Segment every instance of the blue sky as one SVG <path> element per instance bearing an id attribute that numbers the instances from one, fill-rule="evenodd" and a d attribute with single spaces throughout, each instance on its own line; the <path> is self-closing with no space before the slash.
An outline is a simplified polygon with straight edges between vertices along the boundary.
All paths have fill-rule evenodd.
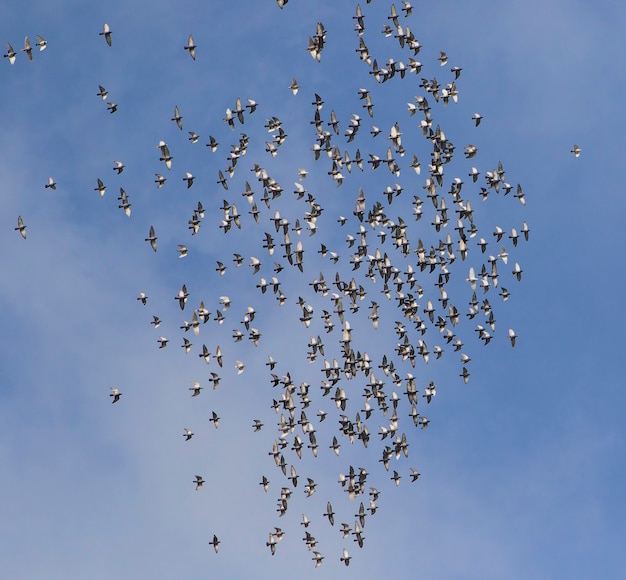
<path id="1" fill-rule="evenodd" d="M 1 295 L 0 462 L 2 568 L 7 578 L 185 578 L 202 574 L 223 578 L 422 576 L 432 578 L 616 578 L 624 568 L 624 383 L 620 366 L 624 314 L 617 304 L 626 281 L 620 251 L 624 244 L 622 176 L 624 75 L 619 65 L 626 8 L 621 3 L 452 1 L 415 5 L 411 17 L 399 16 L 420 41 L 423 72 L 377 84 L 353 49 L 359 45 L 352 18 L 356 3 L 290 1 L 283 11 L 271 0 L 219 4 L 191 0 L 175 10 L 165 1 L 110 2 L 87 9 L 78 2 L 35 1 L 7 8 L 0 29 L 18 53 L 15 64 L 0 63 Z M 377 411 L 367 423 L 372 437 L 368 449 L 338 436 L 335 403 L 320 394 L 320 362 L 309 364 L 306 354 L 308 338 L 321 334 L 329 360 L 339 356 L 340 323 L 326 335 L 320 315 L 333 304 L 308 286 L 322 271 L 327 280 L 357 278 L 369 292 L 350 319 L 354 350 L 367 351 L 376 363 L 396 348 L 395 322 L 403 315 L 363 274 L 352 270 L 346 236 L 358 232 L 353 203 L 361 186 L 370 206 L 379 199 L 390 219 L 404 218 L 411 246 L 435 244 L 434 209 L 423 188 L 431 149 L 406 105 L 422 92 L 421 77 L 451 83 L 453 65 L 461 67 L 458 104 L 431 103 L 433 121 L 456 147 L 443 190 L 459 175 L 479 231 L 466 261 L 452 263 L 448 294 L 464 315 L 471 292 L 464 278 L 500 248 L 492 229 L 531 226 L 529 243 L 502 240 L 511 257 L 497 268 L 512 297 L 504 304 L 493 287 L 487 295 L 495 311 L 496 333 L 487 347 L 475 337 L 475 320 L 459 324 L 472 375 L 467 385 L 458 377 L 462 364 L 432 326 L 423 339 L 446 350 L 441 360 L 397 364 L 399 374 L 414 373 L 420 393 L 419 412 L 431 419 L 428 430 L 414 429 L 405 399 L 399 405 L 400 428 L 410 441 L 410 454 L 385 471 L 378 461 L 384 445 L 377 433 L 389 420 Z M 292 487 L 267 454 L 278 435 L 272 400 L 281 396 L 264 365 L 269 354 L 279 362 L 274 372 L 311 383 L 308 417 L 316 426 L 320 455 L 284 453 L 301 478 L 283 518 L 275 510 L 281 486 Z M 402 129 L 401 174 L 353 168 L 339 188 L 328 175 L 330 160 L 314 161 L 313 94 L 323 97 L 322 119 L 335 110 L 341 131 L 331 142 L 342 150 L 385 156 L 393 123 Z M 368 484 L 381 490 L 377 513 L 367 518 L 364 549 L 340 536 L 339 523 L 353 525 L 361 497 L 351 502 L 336 481 L 351 465 L 368 469 Z M 391 3 L 362 1 L 366 45 L 382 67 L 389 57 L 408 63 L 409 53 L 381 34 Z M 265 231 L 281 241 L 269 219 L 276 210 L 304 229 L 290 236 L 305 247 L 303 274 L 261 248 Z M 484 203 L 467 174 L 473 164 L 483 175 L 502 162 L 509 184 L 522 184 L 527 204 L 492 192 Z M 233 300 L 222 326 L 210 320 L 197 337 L 179 329 L 202 299 L 214 316 L 222 294 Z M 302 214 L 309 207 L 291 193 L 301 166 L 310 172 L 303 184 L 325 209 L 310 237 Z M 216 181 L 242 131 L 251 141 L 225 191 Z M 262 189 L 250 167 L 259 163 L 285 190 L 268 210 L 261 200 Z M 278 276 L 288 302 L 283 306 L 256 288 L 260 276 L 270 279 L 275 259 L 286 267 Z M 262 337 L 258 347 L 230 338 L 251 305 Z M 222 120 L 237 98 L 257 100 L 258 110 L 232 131 Z M 267 118 L 278 116 L 288 137 L 273 159 L 265 150 Z M 302 539 L 301 513 L 307 514 L 325 562 L 317 571 Z M 362 408 L 366 377 L 343 381 L 351 417 Z M 243 229 L 220 230 L 222 200 L 237 204 Z M 320 21 L 328 36 L 319 64 L 304 50 Z M 197 358 L 203 343 L 224 350 L 224 368 Z M 49 45 L 29 62 L 20 47 L 39 33 Z M 243 191 L 247 180 L 255 191 L 262 224 L 253 223 Z M 200 200 L 207 213 L 195 237 L 186 226 Z M 299 295 L 316 311 L 310 330 L 299 321 Z M 349 145 L 343 134 L 353 113 L 361 116 L 360 135 Z M 275 525 L 286 531 L 274 557 L 264 544 Z M 426 299 L 437 300 L 436 275 L 420 273 Z M 381 327 L 375 332 L 367 318 L 371 299 L 381 304 Z M 158 141 L 166 141 L 174 158 L 169 172 L 159 160 Z M 375 117 L 369 118 L 357 94 L 360 87 L 371 91 Z M 316 253 L 321 242 L 341 256 L 336 266 Z M 382 191 L 396 182 L 405 188 L 389 207 Z M 97 87 L 104 85 L 119 111 L 109 115 Z M 130 219 L 117 206 L 121 186 L 133 206 Z M 422 221 L 413 220 L 411 201 L 416 194 L 424 200 Z M 174 298 L 184 282 L 191 296 L 183 313 Z M 307 475 L 318 483 L 316 494 L 305 499 L 302 489 Z M 432 379 L 438 392 L 430 406 L 420 395 Z M 152 224 L 159 238 L 156 255 L 144 240 Z M 338 514 L 333 528 L 322 515 L 329 500 Z M 191 33 L 198 47 L 195 62 L 183 48 Z M 469 142 L 479 147 L 476 158 L 465 160 L 462 151 Z M 377 231 L 366 225 L 370 255 L 377 245 Z M 454 234 L 455 207 L 447 196 L 451 224 L 441 232 Z M 99 34 L 106 21 L 113 32 L 111 48 Z M 419 177 L 408 166 L 414 152 L 423 164 Z M 199 398 L 188 396 L 192 380 L 205 386 Z M 183 132 L 170 120 L 177 105 L 183 117 Z M 14 229 L 20 214 L 27 226 L 26 241 Z M 258 276 L 247 265 L 252 255 L 264 263 Z M 328 447 L 335 434 L 343 445 L 338 458 Z M 510 274 L 515 261 L 524 268 L 521 284 Z M 223 378 L 215 391 L 207 381 L 212 370 Z M 484 257 L 474 243 L 479 236 L 490 242 Z M 353 558 L 348 569 L 339 560 L 344 546 Z M 205 146 L 211 134 L 221 143 L 214 154 Z M 109 392 L 114 385 L 124 396 L 111 406 Z M 222 542 L 217 556 L 208 542 L 215 533 Z M 420 469 L 420 481 L 410 484 L 409 467 Z M 519 338 L 512 350 L 506 329 L 514 328 Z M 94 191 L 99 177 L 108 188 L 102 198 Z M 189 256 L 177 259 L 177 244 L 188 245 Z M 164 188 L 155 187 L 155 172 L 168 177 Z M 195 473 L 207 480 L 201 491 L 194 490 Z M 218 430 L 208 420 L 214 410 L 222 417 Z M 397 488 L 389 478 L 394 468 L 403 476 Z M 267 495 L 258 483 L 264 474 L 271 480 Z M 301 87 L 296 97 L 288 89 L 293 76 Z M 127 166 L 119 176 L 111 169 L 117 159 Z M 182 180 L 187 170 L 196 177 L 191 189 Z M 188 355 L 180 347 L 184 336 L 194 344 Z M 233 251 L 245 256 L 240 269 L 232 262 Z M 478 129 L 470 119 L 476 111 L 485 117 Z M 439 67 L 439 50 L 448 53 L 448 66 Z M 215 272 L 217 259 L 228 267 L 224 277 Z M 154 314 L 164 321 L 157 331 L 149 325 Z M 323 424 L 314 416 L 320 407 L 329 413 Z M 43 187 L 50 175 L 58 183 L 55 191 Z M 187 426 L 196 434 L 188 443 L 181 436 Z M 157 349 L 161 334 L 171 340 L 166 349 Z M 135 299 L 140 291 L 149 295 L 146 307 Z M 569 152 L 576 142 L 583 150 L 578 159 Z M 244 361 L 245 371 L 237 376 L 235 360 Z M 382 130 L 377 138 L 369 136 L 372 123 Z M 199 133 L 199 143 L 190 143 L 188 131 Z M 266 425 L 253 434 L 253 418 Z"/>

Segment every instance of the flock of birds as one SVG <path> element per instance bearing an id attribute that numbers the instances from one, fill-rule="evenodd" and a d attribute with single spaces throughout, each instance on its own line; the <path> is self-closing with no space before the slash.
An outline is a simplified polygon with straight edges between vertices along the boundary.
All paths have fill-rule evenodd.
<path id="1" fill-rule="evenodd" d="M 340 523 L 338 537 L 364 547 L 366 524 L 376 515 L 380 493 L 374 482 L 383 472 L 397 487 L 403 478 L 415 483 L 421 475 L 416 467 L 403 468 L 413 437 L 407 428 L 427 429 L 430 421 L 421 409 L 433 402 L 439 387 L 423 374 L 429 361 L 458 359 L 460 380 L 469 383 L 471 360 L 461 328 L 472 323 L 477 343 L 487 346 L 496 336 L 496 303 L 510 300 L 509 285 L 521 281 L 523 269 L 510 255 L 529 238 L 530 228 L 521 218 L 515 227 L 478 229 L 479 205 L 490 199 L 510 195 L 512 215 L 526 204 L 522 186 L 509 184 L 502 162 L 483 172 L 473 165 L 479 149 L 470 143 L 460 153 L 435 120 L 435 108 L 458 102 L 461 67 L 448 67 L 448 55 L 441 51 L 436 66 L 451 73 L 446 81 L 424 78 L 415 82 L 424 65 L 416 59 L 422 47 L 408 24 L 413 8 L 406 0 L 399 12 L 392 3 L 381 33 L 407 55 L 406 61 L 374 58 L 365 42 L 367 17 L 358 3 L 353 17 L 357 56 L 366 68 L 365 83 L 405 85 L 422 90 L 406 107 L 406 130 L 397 121 L 386 131 L 374 125 L 369 132 L 360 113 L 355 113 L 343 124 L 318 93 L 311 101 L 312 167 L 299 169 L 292 194 L 257 159 L 247 167 L 252 175 L 236 194 L 235 174 L 243 173 L 247 150 L 259 136 L 242 131 L 260 106 L 254 99 L 237 99 L 221 121 L 231 129 L 241 129 L 240 138 L 230 148 L 212 186 L 221 189 L 226 197 L 219 208 L 198 201 L 191 210 L 187 235 L 198 236 L 208 214 L 219 214 L 215 231 L 227 236 L 245 228 L 247 241 L 258 237 L 257 253 L 248 257 L 236 252 L 216 259 L 214 277 L 227 276 L 231 268 L 249 268 L 249 292 L 269 307 L 271 296 L 285 319 L 291 315 L 311 333 L 302 360 L 320 368 L 319 386 L 295 379 L 300 368 L 289 369 L 269 355 L 266 364 L 271 406 L 277 418 L 276 435 L 268 451 L 281 480 L 276 511 L 283 518 L 300 480 L 307 498 L 319 488 L 313 477 L 300 475 L 298 463 L 304 453 L 340 455 L 348 447 L 361 446 L 378 454 L 379 474 L 351 464 L 339 477 L 339 485 L 351 501 L 359 502 L 353 523 Z M 209 366 L 208 385 L 217 390 L 227 362 L 219 344 L 194 348 L 192 341 L 210 321 L 221 327 L 230 319 L 236 303 L 227 296 L 194 296 L 197 306 L 190 306 L 191 294 L 184 283 L 173 297 L 185 315 L 181 325 L 183 352 L 193 352 Z M 316 194 L 305 187 L 310 172 L 339 186 L 370 172 L 383 173 L 388 183 L 381 193 L 358 188 L 351 213 L 327 218 L 337 196 L 321 186 Z M 236 343 L 262 344 L 264 333 L 255 306 L 246 306 L 231 338 Z M 288 141 L 287 128 L 277 116 L 268 116 L 262 129 L 266 160 L 278 157 Z M 317 568 L 325 559 L 312 532 L 316 518 L 302 514 L 303 539 Z M 165 187 L 175 159 L 166 141 L 155 145 L 164 171 L 155 175 L 156 188 Z M 329 40 L 324 24 L 318 23 L 305 49 L 320 63 Z M 365 114 L 374 122 L 376 105 L 372 89 L 360 88 L 355 92 Z M 275 526 L 268 534 L 266 544 L 272 555 L 286 532 Z M 385 327 L 395 334 L 396 342 L 391 351 L 375 340 Z M 468 165 L 466 177 L 450 176 L 453 157 Z M 119 207 L 130 218 L 131 205 L 128 193 L 120 186 Z M 369 340 L 385 351 L 379 359 L 369 355 L 360 343 Z M 154 225 L 144 239 L 155 253 L 161 250 Z M 97 96 L 106 101 L 111 115 L 119 110 L 101 84 Z M 182 48 L 195 61 L 198 48 L 191 34 Z M 335 511 L 329 500 L 321 517 L 335 527 Z M 282 272 L 296 281 L 297 296 L 287 294 Z M 200 396 L 206 383 L 194 380 L 189 388 L 191 398 Z M 176 104 L 171 119 L 182 133 L 184 117 Z M 296 78 L 284 90 L 287 99 L 301 92 Z M 113 31 L 106 23 L 99 34 L 113 48 Z M 191 250 L 189 242 L 177 244 L 178 259 L 185 259 Z M 213 154 L 222 149 L 216 137 L 210 136 L 205 146 Z M 399 203 L 410 203 L 411 214 L 391 215 Z M 408 172 L 410 181 L 421 180 L 422 198 L 417 187 L 398 183 Z M 196 177 L 188 170 L 181 178 L 188 190 L 194 186 Z M 98 177 L 94 190 L 103 197 L 108 186 Z M 111 403 L 119 403 L 123 392 L 111 386 Z M 404 146 L 419 146 L 411 131 L 422 137 L 420 155 Z M 239 375 L 248 367 L 241 359 L 231 362 Z M 26 239 L 26 225 L 19 215 L 16 230 Z M 252 430 L 259 433 L 265 426 L 261 419 L 252 419 Z M 344 546 L 339 560 L 348 566 L 352 557 Z M 9 43 L 6 57 L 12 65 L 18 55 Z M 33 49 L 27 37 L 22 50 L 31 61 Z M 207 419 L 218 429 L 220 417 L 214 409 Z M 189 144 L 201 142 L 197 132 L 187 131 Z M 505 336 L 515 347 L 517 333 L 510 327 Z M 206 480 L 195 474 L 192 483 L 200 491 Z M 216 533 L 209 542 L 217 554 L 221 541 Z M 270 479 L 262 474 L 259 485 L 269 493 Z M 331 437 L 326 435 L 332 415 L 338 420 Z M 112 170 L 120 176 L 126 165 L 116 160 Z M 157 348 L 166 348 L 171 340 L 160 334 Z M 483 118 L 478 112 L 467 121 L 479 127 Z M 182 438 L 190 442 L 195 432 L 184 427 Z M 142 291 L 136 299 L 146 307 L 149 297 Z M 44 187 L 55 191 L 57 184 L 51 176 Z M 162 324 L 160 316 L 152 315 L 153 330 Z M 313 278 L 308 263 L 323 269 Z M 346 231 L 341 249 L 336 240 L 340 231 Z M 39 51 L 46 49 L 46 41 L 37 35 Z M 364 312 L 373 333 L 363 329 Z M 239 192 L 248 211 L 238 208 Z M 582 151 L 576 144 L 571 151 L 577 158 Z M 316 413 L 309 410 L 314 402 L 321 406 Z M 276 0 L 282 10 L 288 0 Z"/>

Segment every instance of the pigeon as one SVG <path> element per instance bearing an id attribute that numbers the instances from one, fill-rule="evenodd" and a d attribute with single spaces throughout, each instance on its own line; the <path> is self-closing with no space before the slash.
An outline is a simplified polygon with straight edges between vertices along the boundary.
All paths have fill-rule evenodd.
<path id="1" fill-rule="evenodd" d="M 22 217 L 18 215 L 17 224 L 18 224 L 16 228 L 14 228 L 15 230 L 19 232 L 24 239 L 26 239 L 26 230 L 27 226 L 25 225 Z"/>
<path id="2" fill-rule="evenodd" d="M 35 35 L 38 40 L 38 42 L 34 45 L 39 48 L 39 51 L 42 51 L 46 49 L 48 43 L 47 42 L 44 38 L 39 35 Z"/>
<path id="3" fill-rule="evenodd" d="M 208 543 L 211 545 L 212 545 L 216 554 L 218 553 L 220 541 L 216 535 L 213 535 L 213 539 Z"/>
<path id="4" fill-rule="evenodd" d="M 7 53 L 4 54 L 4 58 L 8 58 L 11 65 L 13 65 L 15 61 L 16 57 L 16 53 L 11 44 L 7 43 L 8 46 Z"/>
<path id="5" fill-rule="evenodd" d="M 157 250 L 157 238 L 155 234 L 154 226 L 150 226 L 149 234 L 148 238 L 145 239 L 146 242 L 149 242 L 154 252 L 158 251 Z"/>
<path id="6" fill-rule="evenodd" d="M 197 47 L 194 42 L 193 36 L 190 34 L 188 38 L 187 45 L 183 48 L 188 51 L 189 51 L 189 54 L 195 62 L 196 56 L 195 50 Z"/>
<path id="7" fill-rule="evenodd" d="M 28 37 L 26 35 L 24 42 L 24 48 L 20 50 L 25 53 L 31 62 L 33 60 L 32 49 L 32 48 Z"/>
<path id="8" fill-rule="evenodd" d="M 100 36 L 104 36 L 106 43 L 110 46 L 112 46 L 112 39 L 111 37 L 112 31 L 111 31 L 108 23 L 103 24 L 103 31 L 99 33 Z"/>

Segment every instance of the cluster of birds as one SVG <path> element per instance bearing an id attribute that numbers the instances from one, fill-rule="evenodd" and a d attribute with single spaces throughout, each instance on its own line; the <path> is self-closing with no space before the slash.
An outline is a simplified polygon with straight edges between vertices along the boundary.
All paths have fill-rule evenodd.
<path id="1" fill-rule="evenodd" d="M 248 241 L 260 230 L 257 253 L 246 258 L 242 252 L 216 260 L 215 276 L 226 276 L 231 265 L 250 268 L 250 290 L 263 302 L 274 296 L 276 307 L 292 314 L 311 334 L 302 359 L 320 369 L 319 391 L 315 393 L 310 382 L 295 380 L 300 369 L 278 368 L 278 362 L 268 354 L 268 384 L 277 421 L 275 437 L 268 452 L 283 480 L 277 500 L 277 517 L 284 517 L 300 480 L 307 498 L 318 490 L 314 477 L 300 475 L 297 465 L 304 452 L 339 454 L 357 444 L 378 453 L 378 462 L 396 487 L 405 476 L 413 483 L 421 476 L 416 467 L 403 468 L 413 438 L 404 424 L 423 430 L 431 423 L 420 408 L 431 403 L 439 390 L 434 379 L 424 377 L 425 364 L 447 357 L 460 361 L 459 378 L 468 384 L 471 358 L 461 332 L 466 320 L 472 322 L 478 342 L 486 346 L 497 336 L 495 303 L 510 300 L 509 284 L 521 281 L 523 268 L 509 256 L 531 234 L 527 222 L 521 219 L 514 227 L 479 229 L 477 203 L 512 194 L 511 214 L 526 204 L 522 186 L 509 184 L 502 162 L 483 172 L 471 164 L 466 178 L 449 176 L 457 148 L 435 121 L 435 107 L 458 103 L 461 68 L 453 65 L 448 81 L 424 78 L 409 85 L 423 89 L 407 106 L 407 125 L 422 137 L 428 159 L 422 166 L 416 151 L 406 152 L 404 143 L 417 143 L 413 135 L 407 139 L 399 121 L 386 132 L 376 126 L 363 132 L 363 118 L 356 112 L 342 125 L 334 109 L 327 114 L 323 98 L 315 93 L 311 103 L 314 134 L 311 147 L 315 169 L 339 187 L 361 173 L 383 172 L 388 183 L 381 193 L 359 188 L 350 214 L 326 218 L 335 195 L 309 192 L 304 184 L 311 169 L 299 168 L 290 201 L 286 190 L 258 158 L 249 168 L 257 182 L 241 184 L 246 211 L 241 212 L 235 199 L 223 199 L 220 207 L 206 210 L 201 200 L 194 205 L 187 225 L 192 237 L 198 235 L 209 211 L 220 212 L 216 230 L 227 236 L 246 227 Z M 422 47 L 407 23 L 414 8 L 405 0 L 399 13 L 392 3 L 381 33 L 408 54 L 406 61 L 373 58 L 365 42 L 366 14 L 358 4 L 353 18 L 357 42 L 356 52 L 376 86 L 414 78 L 424 67 L 416 58 Z M 377 513 L 380 491 L 372 483 L 380 474 L 371 474 L 364 468 L 351 465 L 339 477 L 339 485 L 350 500 L 360 502 L 353 524 L 341 523 L 340 537 L 364 547 L 366 523 Z M 182 348 L 186 355 L 194 350 L 188 332 L 199 338 L 205 324 L 212 320 L 220 327 L 230 318 L 234 301 L 225 295 L 203 297 L 182 323 Z M 256 136 L 242 132 L 217 172 L 215 184 L 231 195 L 246 155 Z M 264 332 L 255 306 L 246 306 L 231 338 L 236 343 L 262 344 Z M 265 121 L 263 143 L 269 160 L 279 155 L 289 136 L 280 118 L 271 116 Z M 207 379 L 214 390 L 219 387 L 225 362 L 221 346 L 202 344 L 196 354 L 213 369 Z M 237 99 L 222 120 L 231 130 L 242 129 L 259 106 L 254 99 Z M 396 346 L 376 358 L 361 347 L 361 343 L 386 332 L 395 334 Z M 166 141 L 155 146 L 165 171 L 154 175 L 157 189 L 165 186 L 174 158 Z M 318 63 L 328 41 L 325 26 L 320 22 L 305 48 Z M 317 567 L 324 559 L 310 528 L 314 520 L 303 514 L 304 541 Z M 370 119 L 375 119 L 374 89 L 360 88 L 354 94 Z M 173 296 L 181 311 L 189 312 L 190 293 L 185 283 Z M 285 531 L 275 526 L 265 544 L 274 555 Z M 408 172 L 410 181 L 420 179 L 426 200 L 398 181 Z M 286 293 L 283 270 L 297 277 L 297 298 Z M 471 143 L 462 148 L 462 163 L 473 164 L 479 149 Z M 132 204 L 121 186 L 118 206 L 130 218 Z M 329 423 L 322 425 L 332 413 L 338 415 L 336 431 L 323 442 Z M 144 239 L 156 253 L 158 236 L 153 225 Z M 197 47 L 191 34 L 183 48 L 195 62 Z M 176 104 L 171 121 L 183 132 L 183 115 Z M 329 500 L 322 516 L 334 527 L 335 512 Z M 390 212 L 400 204 L 410 204 L 410 211 L 393 218 Z M 192 397 L 199 397 L 205 386 L 197 380 L 189 388 Z M 215 154 L 221 145 L 211 134 L 205 147 Z M 179 260 L 188 257 L 190 246 L 180 243 L 176 250 Z M 187 170 L 181 179 L 190 190 L 197 178 Z M 99 34 L 112 46 L 112 31 L 107 23 Z M 301 89 L 295 77 L 285 90 L 296 96 Z M 314 401 L 321 406 L 328 400 L 331 410 L 309 412 Z M 343 251 L 336 246 L 337 232 L 346 229 Z M 99 177 L 94 191 L 104 197 L 107 187 Z M 16 230 L 26 239 L 26 225 L 19 215 Z M 348 566 L 352 558 L 344 546 L 339 560 Z M 188 130 L 188 141 L 195 145 L 201 140 L 197 132 Z M 119 402 L 123 392 L 111 386 L 112 403 Z M 308 264 L 318 265 L 322 268 L 313 279 L 308 273 Z M 264 474 L 259 483 L 266 493 L 270 490 L 270 479 Z M 505 336 L 514 347 L 518 336 L 511 327 Z M 261 432 L 264 424 L 260 418 L 252 421 L 253 432 Z M 440 51 L 439 68 L 448 65 L 448 54 Z M 483 117 L 476 112 L 468 121 L 479 127 Z M 247 368 L 243 361 L 232 363 L 238 375 Z M 220 418 L 214 410 L 208 419 L 218 429 Z M 126 166 L 115 160 L 113 170 L 120 176 Z M 105 102 L 109 93 L 100 84 L 97 95 Z M 195 474 L 195 490 L 200 490 L 206 480 Z M 167 348 L 169 338 L 158 336 L 159 349 Z M 183 439 L 190 442 L 195 433 L 184 427 Z M 163 321 L 154 314 L 150 323 L 157 330 Z M 32 59 L 32 48 L 27 37 L 23 51 Z M 6 56 L 13 64 L 16 54 L 10 44 Z M 210 542 L 217 554 L 220 539 L 215 534 Z M 142 291 L 136 299 L 147 306 L 149 297 Z M 364 312 L 373 334 L 362 327 Z M 114 114 L 118 106 L 109 100 L 107 109 Z M 57 189 L 52 176 L 44 187 Z M 469 298 L 460 303 L 457 295 L 465 292 Z M 581 150 L 575 145 L 571 152 L 578 158 Z M 370 142 L 373 152 L 360 152 Z M 38 35 L 40 51 L 47 43 Z M 276 0 L 282 10 L 288 0 Z"/>
<path id="2" fill-rule="evenodd" d="M 26 36 L 24 40 L 24 48 L 20 49 L 21 51 L 25 53 L 29 60 L 32 61 L 33 59 L 33 48 L 31 44 L 28 36 Z M 3 56 L 8 59 L 11 65 L 15 63 L 17 56 L 16 52 L 11 44 L 12 43 L 7 43 L 7 52 Z M 36 34 L 37 42 L 35 43 L 35 47 L 42 51 L 46 49 L 47 45 L 47 41 L 42 37 Z"/>

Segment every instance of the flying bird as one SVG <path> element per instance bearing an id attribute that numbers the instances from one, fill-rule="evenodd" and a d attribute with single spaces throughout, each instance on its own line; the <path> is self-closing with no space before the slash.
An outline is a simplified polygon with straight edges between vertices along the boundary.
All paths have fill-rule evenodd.
<path id="1" fill-rule="evenodd" d="M 7 53 L 4 54 L 4 58 L 8 58 L 11 65 L 13 65 L 15 61 L 16 57 L 16 53 L 11 44 L 7 42 L 8 50 L 7 48 Z"/>
<path id="2" fill-rule="evenodd" d="M 173 121 L 177 124 L 178 128 L 182 131 L 183 128 L 182 123 L 182 117 L 179 110 L 179 108 L 176 104 L 174 111 L 174 116 L 170 119 Z"/>
<path id="3" fill-rule="evenodd" d="M 212 545 L 216 554 L 218 553 L 220 541 L 216 535 L 214 535 L 212 540 L 209 543 L 209 545 Z"/>
<path id="4" fill-rule="evenodd" d="M 99 33 L 100 36 L 104 36 L 106 42 L 110 47 L 112 44 L 112 39 L 111 37 L 112 31 L 111 31 L 108 23 L 103 24 L 103 31 Z"/>
<path id="5" fill-rule="evenodd" d="M 153 226 L 150 226 L 149 235 L 144 241 L 149 242 L 154 252 L 158 251 L 157 250 L 157 239 L 154 228 Z"/>
<path id="6" fill-rule="evenodd" d="M 31 62 L 33 60 L 32 49 L 32 48 L 28 37 L 26 35 L 24 42 L 24 48 L 20 50 L 25 53 Z"/>
<path id="7" fill-rule="evenodd" d="M 14 228 L 15 230 L 19 232 L 24 239 L 26 239 L 26 230 L 27 226 L 24 224 L 22 216 L 18 216 L 17 223 L 18 224 L 16 228 Z"/>
<path id="8" fill-rule="evenodd" d="M 42 51 L 46 49 L 48 43 L 47 42 L 44 38 L 38 35 L 35 36 L 38 40 L 38 42 L 34 45 L 39 48 L 39 51 Z"/>
<path id="9" fill-rule="evenodd" d="M 190 34 L 188 38 L 187 45 L 183 48 L 188 51 L 189 51 L 189 54 L 195 62 L 196 56 L 195 50 L 197 47 L 194 42 L 193 36 Z"/>

